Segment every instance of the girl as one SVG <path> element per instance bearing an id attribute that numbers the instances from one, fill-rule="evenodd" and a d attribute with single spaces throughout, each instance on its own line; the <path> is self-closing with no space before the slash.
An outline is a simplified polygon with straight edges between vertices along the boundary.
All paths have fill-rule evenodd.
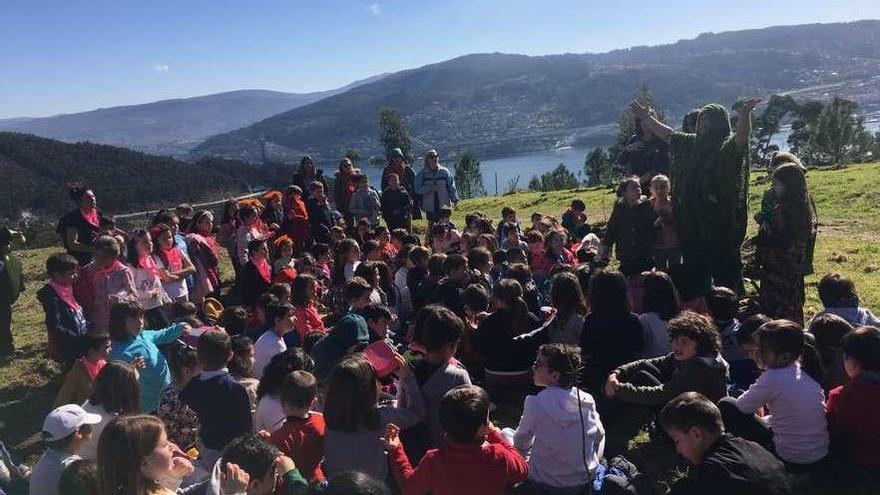
<path id="1" fill-rule="evenodd" d="M 581 373 L 581 358 L 579 349 L 575 346 L 556 343 L 542 345 L 532 366 L 534 385 L 545 388 L 536 395 L 526 397 L 519 425 L 513 435 L 513 446 L 529 461 L 529 474 L 527 484 L 572 490 L 578 487 L 582 488 L 591 482 L 591 475 L 598 467 L 604 452 L 605 432 L 592 396 L 576 387 Z"/>
<path id="2" fill-rule="evenodd" d="M 331 282 L 334 287 L 341 287 L 347 281 L 353 277 L 355 270 L 360 263 L 361 253 L 358 243 L 354 239 L 346 238 L 337 243 L 335 247 L 334 261 L 334 265 L 331 276 Z"/>
<path id="3" fill-rule="evenodd" d="M 66 404 L 81 404 L 91 395 L 94 381 L 107 362 L 106 359 L 111 347 L 110 336 L 105 332 L 95 332 L 86 334 L 85 339 L 87 355 L 75 361 L 66 375 L 63 383 L 56 397 L 53 409 Z"/>
<path id="4" fill-rule="evenodd" d="M 190 288 L 190 300 L 197 304 L 201 304 L 205 298 L 209 296 L 219 289 L 220 279 L 219 265 L 220 247 L 213 233 L 214 218 L 212 213 L 206 210 L 199 210 L 193 217 L 190 231 L 186 239 L 191 260 L 196 270 L 196 284 Z"/>
<path id="5" fill-rule="evenodd" d="M 395 257 L 394 264 L 397 269 L 394 274 L 393 285 L 396 304 L 396 311 L 402 324 L 408 320 L 413 311 L 413 303 L 410 291 L 407 282 L 407 276 L 410 269 L 414 268 L 414 264 L 410 259 L 410 254 L 415 246 L 407 244 L 400 249 Z"/>
<path id="6" fill-rule="evenodd" d="M 254 417 L 254 426 L 256 431 L 265 430 L 271 433 L 282 427 L 285 418 L 285 414 L 280 399 L 281 387 L 285 377 L 291 372 L 299 370 L 313 373 L 315 361 L 300 348 L 292 348 L 273 356 L 264 370 L 257 389 L 257 405 Z"/>
<path id="7" fill-rule="evenodd" d="M 620 272 L 597 271 L 590 280 L 588 295 L 589 294 L 590 311 L 585 318 L 580 343 L 586 365 L 590 371 L 587 375 L 587 390 L 594 395 L 601 393 L 602 387 L 611 371 L 622 364 L 634 361 L 640 356 L 643 350 L 642 329 L 637 315 L 631 313 L 626 279 Z"/>
<path id="8" fill-rule="evenodd" d="M 95 381 L 93 392 L 87 401 L 82 405 L 83 409 L 90 413 L 103 417 L 100 423 L 93 425 L 91 438 L 82 448 L 80 456 L 86 459 L 96 459 L 99 439 L 105 426 L 116 416 L 131 414 L 138 414 L 140 410 L 140 389 L 138 381 L 138 373 L 132 365 L 118 361 L 112 361 L 102 368 Z"/>
<path id="9" fill-rule="evenodd" d="M 325 325 L 319 314 L 316 302 L 317 298 L 316 288 L 317 282 L 314 276 L 306 274 L 299 274 L 292 284 L 292 302 L 295 308 L 294 316 L 296 317 L 295 329 L 301 343 L 307 334 L 314 331 L 322 332 L 326 332 Z"/>
<path id="10" fill-rule="evenodd" d="M 421 421 L 425 413 L 424 406 L 418 383 L 402 356 L 395 354 L 398 364 L 397 376 L 401 379 L 397 403 L 379 400 L 378 393 L 380 384 L 370 363 L 363 354 L 357 353 L 344 357 L 332 371 L 327 386 L 324 408 L 324 416 L 326 424 L 325 449 L 325 468 L 329 477 L 346 471 L 360 471 L 381 480 L 387 477 L 387 460 L 381 439 L 385 426 L 391 423 L 403 429 L 413 426 Z"/>
<path id="11" fill-rule="evenodd" d="M 642 290 L 642 307 L 643 313 L 638 317 L 642 328 L 644 346 L 642 356 L 648 358 L 663 356 L 672 351 L 667 331 L 667 323 L 680 313 L 681 308 L 677 290 L 670 276 L 662 272 L 645 272 L 642 276 L 641 286 Z"/>
<path id="12" fill-rule="evenodd" d="M 257 399 L 257 389 L 260 381 L 253 377 L 253 370 L 255 362 L 254 342 L 250 337 L 243 335 L 236 335 L 231 338 L 231 345 L 233 354 L 233 358 L 228 364 L 229 372 L 233 379 L 243 386 L 247 392 L 251 405 L 251 409 L 252 413 L 256 411 Z"/>
<path id="13" fill-rule="evenodd" d="M 841 342 L 844 336 L 852 331 L 854 327 L 841 317 L 827 313 L 823 313 L 812 319 L 809 331 L 815 338 L 815 347 L 819 355 L 824 373 L 823 389 L 827 392 L 839 386 L 843 385 L 849 381 L 844 364 L 844 355 Z"/>
<path id="14" fill-rule="evenodd" d="M 132 272 L 128 267 L 118 260 L 121 247 L 112 236 L 101 236 L 95 242 L 94 261 L 85 267 L 79 276 L 74 287 L 74 294 L 76 301 L 82 304 L 84 313 L 96 331 L 108 331 L 111 304 L 122 298 L 134 297 L 137 293 Z"/>
<path id="15" fill-rule="evenodd" d="M 269 230 L 274 232 L 279 230 L 284 223 L 283 200 L 282 195 L 280 191 L 270 191 L 263 196 L 264 210 L 261 219 L 265 223 Z"/>
<path id="16" fill-rule="evenodd" d="M 89 325 L 82 307 L 74 295 L 73 284 L 79 265 L 75 258 L 65 253 L 55 253 L 46 260 L 46 272 L 51 280 L 36 293 L 44 311 L 47 331 L 49 356 L 61 363 L 68 365 L 86 354 L 86 336 Z M 68 404 L 64 402 L 58 405 Z"/>
<path id="17" fill-rule="evenodd" d="M 804 261 L 812 227 L 812 213 L 803 169 L 794 164 L 784 164 L 773 172 L 773 188 L 778 202 L 769 219 L 762 224 L 759 232 L 755 255 L 763 267 L 763 274 L 757 298 L 761 312 L 771 317 L 788 319 L 802 325 L 804 321 L 803 309 L 804 301 Z"/>
<path id="18" fill-rule="evenodd" d="M 174 444 L 169 441 L 162 423 L 157 417 L 145 415 L 119 417 L 107 425 L 98 443 L 97 469 L 98 475 L 98 494 L 103 495 L 174 495 L 182 479 L 193 473 L 193 466 L 184 456 L 176 455 L 179 451 Z M 224 483 L 224 493 L 244 493 L 228 489 L 232 487 Z"/>
<path id="19" fill-rule="evenodd" d="M 168 276 L 168 271 L 159 267 L 152 255 L 153 249 L 152 239 L 147 231 L 139 229 L 134 231 L 128 243 L 127 256 L 128 265 L 134 278 L 137 300 L 144 311 L 148 326 L 158 328 L 169 326 L 170 321 L 163 308 L 164 304 L 171 302 L 163 287 L 162 280 Z"/>
<path id="20" fill-rule="evenodd" d="M 475 346 L 483 358 L 487 383 L 492 388 L 509 388 L 528 387 L 530 380 L 530 364 L 534 359 L 536 346 L 528 340 L 518 341 L 513 338 L 525 334 L 541 325 L 541 321 L 533 314 L 529 312 L 526 302 L 522 299 L 523 291 L 519 282 L 511 279 L 503 279 L 495 284 L 492 296 L 494 311 L 480 323 L 473 340 Z"/>
<path id="21" fill-rule="evenodd" d="M 309 218 L 306 204 L 303 199 L 303 191 L 297 186 L 289 186 L 285 191 L 285 224 L 282 228 L 288 236 L 291 237 L 300 249 L 306 246 L 311 238 L 309 226 Z"/>
<path id="22" fill-rule="evenodd" d="M 825 458 L 828 453 L 829 442 L 823 392 L 820 384 L 822 380 L 818 359 L 814 349 L 805 345 L 804 330 L 796 323 L 785 320 L 773 320 L 761 326 L 755 335 L 757 364 L 764 370 L 753 385 L 736 399 L 726 398 L 719 404 L 726 428 L 733 434 L 759 443 L 771 450 L 787 464 L 802 465 L 811 465 Z M 772 413 L 765 421 L 754 414 L 765 405 Z"/>
<path id="23" fill-rule="evenodd" d="M 677 235 L 672 200 L 670 196 L 671 184 L 668 177 L 661 174 L 652 178 L 650 184 L 651 194 L 650 203 L 657 218 L 654 224 L 656 231 L 656 239 L 653 251 L 653 259 L 656 267 L 668 273 L 680 270 L 683 261 L 680 242 Z"/>
<path id="24" fill-rule="evenodd" d="M 545 274 L 550 274 L 557 265 L 570 265 L 574 264 L 574 255 L 564 246 L 565 238 L 564 234 L 556 231 L 551 231 L 546 236 L 544 242 L 544 262 L 541 268 Z"/>
<path id="25" fill-rule="evenodd" d="M 337 209 L 342 215 L 347 225 L 353 225 L 353 218 L 349 212 L 349 205 L 352 195 L 358 187 L 353 178 L 360 174 L 360 170 L 354 169 L 351 159 L 343 158 L 338 162 L 338 170 L 335 175 L 334 186 L 334 201 Z"/>
<path id="26" fill-rule="evenodd" d="M 277 275 L 286 269 L 294 269 L 295 271 L 293 257 L 295 245 L 293 240 L 285 235 L 283 235 L 275 239 L 274 244 L 275 251 L 274 249 L 275 258 L 272 264 L 272 272 Z"/>
<path id="27" fill-rule="evenodd" d="M 183 323 L 178 323 L 160 330 L 144 330 L 144 311 L 137 302 L 123 301 L 113 304 L 110 316 L 110 335 L 112 342 L 112 348 L 109 355 L 111 360 L 121 360 L 127 362 L 135 361 L 138 365 L 140 373 L 141 395 L 140 402 L 142 410 L 152 412 L 158 407 L 160 395 L 171 382 L 170 371 L 165 357 L 157 346 L 171 343 L 180 338 L 189 326 Z"/>
<path id="28" fill-rule="evenodd" d="M 160 224 L 152 229 L 152 233 L 155 246 L 153 257 L 160 269 L 164 271 L 162 279 L 163 289 L 172 302 L 183 302 L 188 300 L 189 292 L 186 277 L 195 273 L 196 269 L 188 257 L 176 246 L 171 228 L 164 224 Z"/>
<path id="29" fill-rule="evenodd" d="M 180 399 L 180 393 L 192 379 L 202 373 L 196 349 L 182 342 L 178 341 L 169 353 L 169 363 L 173 382 L 162 393 L 157 411 L 157 415 L 163 422 L 170 441 L 187 450 L 197 442 L 200 425 L 198 417 L 194 411 Z"/>
<path id="30" fill-rule="evenodd" d="M 376 262 L 367 261 L 367 262 L 360 263 L 354 273 L 354 276 L 364 278 L 373 289 L 370 295 L 370 303 L 387 305 L 387 294 L 380 288 L 380 277 L 378 267 Z"/>
<path id="31" fill-rule="evenodd" d="M 260 296 L 268 291 L 271 285 L 272 280 L 271 275 L 271 269 L 268 259 L 268 248 L 265 240 L 255 239 L 249 242 L 248 247 L 248 259 L 242 267 L 238 287 L 243 301 L 248 307 L 253 307 Z"/>
<path id="32" fill-rule="evenodd" d="M 240 208 L 240 225 L 235 234 L 235 247 L 236 245 L 235 257 L 241 269 L 249 262 L 249 254 L 248 247 L 250 242 L 254 240 L 261 240 L 266 237 L 260 229 L 260 224 L 257 211 L 253 206 L 245 205 Z"/>
<path id="33" fill-rule="evenodd" d="M 580 337 L 583 327 L 584 318 L 587 312 L 587 306 L 576 276 L 570 273 L 559 273 L 552 278 L 550 297 L 551 303 L 556 312 L 554 323 L 549 330 L 548 339 L 550 343 L 556 343 L 576 345 L 580 342 Z"/>

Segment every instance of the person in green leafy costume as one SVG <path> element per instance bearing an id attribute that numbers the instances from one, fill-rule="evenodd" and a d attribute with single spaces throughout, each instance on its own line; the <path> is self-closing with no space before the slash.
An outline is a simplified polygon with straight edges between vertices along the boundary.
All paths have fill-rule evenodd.
<path id="1" fill-rule="evenodd" d="M 6 361 L 12 358 L 16 353 L 13 343 L 13 338 L 11 329 L 12 317 L 12 306 L 24 290 L 23 270 L 21 260 L 13 254 L 11 245 L 13 240 L 17 240 L 23 244 L 25 238 L 19 232 L 13 231 L 4 226 L 0 226 L 0 361 Z"/>
<path id="2" fill-rule="evenodd" d="M 746 233 L 748 213 L 747 207 L 749 170 L 748 147 L 751 130 L 751 112 L 761 99 L 747 99 L 738 107 L 737 130 L 732 135 L 729 114 L 722 106 L 713 104 L 703 107 L 698 116 L 696 134 L 678 132 L 662 123 L 651 115 L 651 110 L 636 101 L 631 102 L 631 109 L 650 131 L 670 144 L 672 193 L 674 207 L 688 276 L 686 287 L 681 288 L 684 300 L 695 300 L 707 295 L 713 285 L 727 287 L 742 294 L 743 288 L 740 249 Z"/>

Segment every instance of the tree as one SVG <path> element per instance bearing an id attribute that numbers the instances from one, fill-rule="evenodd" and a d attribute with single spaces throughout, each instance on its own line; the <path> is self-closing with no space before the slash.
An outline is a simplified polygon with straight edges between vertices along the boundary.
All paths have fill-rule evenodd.
<path id="1" fill-rule="evenodd" d="M 796 113 L 796 117 L 791 126 L 791 132 L 787 140 L 791 152 L 799 156 L 804 163 L 813 163 L 814 161 L 809 155 L 810 150 L 809 145 L 811 133 L 815 126 L 823 109 L 822 103 L 818 101 L 808 101 L 798 107 Z"/>
<path id="2" fill-rule="evenodd" d="M 345 151 L 343 156 L 348 159 L 356 166 L 361 159 L 361 156 L 358 150 L 350 148 Z"/>
<path id="3" fill-rule="evenodd" d="M 587 185 L 592 186 L 599 185 L 610 179 L 612 168 L 608 152 L 602 148 L 594 148 L 586 157 L 584 165 L 584 173 L 587 178 Z"/>
<path id="4" fill-rule="evenodd" d="M 783 121 L 786 116 L 791 113 L 797 113 L 799 106 L 790 96 L 785 96 L 773 95 L 761 115 L 756 118 L 753 126 L 754 130 L 753 163 L 768 163 L 771 153 L 778 150 L 778 146 L 771 144 L 773 136 L 779 132 Z"/>
<path id="5" fill-rule="evenodd" d="M 576 188 L 580 185 L 574 173 L 567 169 L 563 163 L 560 163 L 557 168 L 540 176 L 533 176 L 529 183 L 529 189 L 537 191 L 551 191 Z"/>
<path id="6" fill-rule="evenodd" d="M 819 102 L 807 102 L 800 109 L 798 119 L 792 123 L 792 132 L 788 141 L 792 149 L 806 164 L 819 165 L 842 165 L 867 159 L 872 154 L 873 138 L 864 127 L 864 118 L 857 115 L 858 105 L 854 102 L 836 96 L 830 103 L 824 105 Z"/>
<path id="7" fill-rule="evenodd" d="M 400 148 L 405 156 L 409 156 L 411 147 L 411 140 L 409 132 L 402 118 L 398 112 L 389 108 L 381 108 L 379 115 L 379 142 L 387 154 L 391 152 L 394 148 Z"/>
<path id="8" fill-rule="evenodd" d="M 487 195 L 483 183 L 480 161 L 474 157 L 471 153 L 465 152 L 460 156 L 455 165 L 454 176 L 459 196 L 464 199 Z"/>

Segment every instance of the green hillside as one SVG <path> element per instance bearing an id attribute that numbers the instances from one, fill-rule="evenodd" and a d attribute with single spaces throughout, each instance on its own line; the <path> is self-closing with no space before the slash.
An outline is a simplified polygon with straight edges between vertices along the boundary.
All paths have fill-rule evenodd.
<path id="1" fill-rule="evenodd" d="M 809 172 L 809 184 L 816 200 L 821 224 L 816 253 L 816 274 L 807 279 L 807 313 L 812 314 L 819 309 L 815 285 L 820 275 L 830 271 L 839 271 L 855 279 L 863 305 L 875 310 L 880 308 L 880 217 L 873 208 L 880 202 L 880 192 L 874 183 L 880 174 L 880 163 L 854 166 L 841 170 L 814 170 Z M 0 436 L 21 455 L 33 457 L 39 450 L 37 434 L 44 415 L 49 410 L 61 380 L 57 365 L 45 358 L 45 331 L 42 321 L 42 312 L 34 294 L 43 283 L 42 267 L 47 256 L 58 247 L 20 252 L 26 268 L 27 291 L 16 305 L 13 328 L 16 346 L 24 351 L 24 357 L 0 368 Z M 478 210 L 497 218 L 502 207 L 508 205 L 517 209 L 521 220 L 526 221 L 532 212 L 539 211 L 545 214 L 560 215 L 573 198 L 585 199 L 591 223 L 606 220 L 611 210 L 612 196 L 609 190 L 592 188 L 544 193 L 521 193 L 507 196 L 481 198 L 463 201 L 455 214 L 455 221 L 461 224 L 465 213 Z M 658 447 L 650 445 L 643 434 L 632 442 L 630 455 L 637 461 L 658 462 L 650 452 Z M 766 186 L 762 174 L 754 174 L 750 199 L 752 212 L 757 209 L 760 195 Z M 494 419 L 505 426 L 518 418 L 517 411 L 503 411 Z M 225 274 L 232 272 L 227 261 Z M 660 472 L 668 480 L 670 472 Z"/>

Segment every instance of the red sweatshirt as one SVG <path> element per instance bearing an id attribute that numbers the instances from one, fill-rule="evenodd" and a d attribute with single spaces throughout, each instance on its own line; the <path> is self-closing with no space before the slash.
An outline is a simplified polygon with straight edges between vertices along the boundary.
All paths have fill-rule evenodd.
<path id="1" fill-rule="evenodd" d="M 271 434 L 269 442 L 274 445 L 283 453 L 292 459 L 300 472 L 309 482 L 325 480 L 320 464 L 324 454 L 324 446 L 325 424 L 323 415 L 316 413 L 310 413 L 307 419 L 302 418 L 288 417 L 282 427 Z"/>
<path id="2" fill-rule="evenodd" d="M 444 448 L 431 450 L 427 452 L 416 469 L 413 469 L 402 446 L 389 453 L 393 471 L 404 495 L 420 495 L 430 493 L 434 495 L 504 495 L 507 487 L 525 480 L 528 474 L 528 465 L 518 452 L 499 434 L 493 431 L 486 438 L 488 443 L 478 444 L 451 443 Z"/>
<path id="3" fill-rule="evenodd" d="M 880 382 L 867 380 L 860 375 L 851 379 L 851 381 L 830 391 L 826 403 L 828 426 L 832 443 L 839 443 L 845 445 L 851 459 L 861 466 L 872 469 L 880 469 L 880 408 Z"/>

